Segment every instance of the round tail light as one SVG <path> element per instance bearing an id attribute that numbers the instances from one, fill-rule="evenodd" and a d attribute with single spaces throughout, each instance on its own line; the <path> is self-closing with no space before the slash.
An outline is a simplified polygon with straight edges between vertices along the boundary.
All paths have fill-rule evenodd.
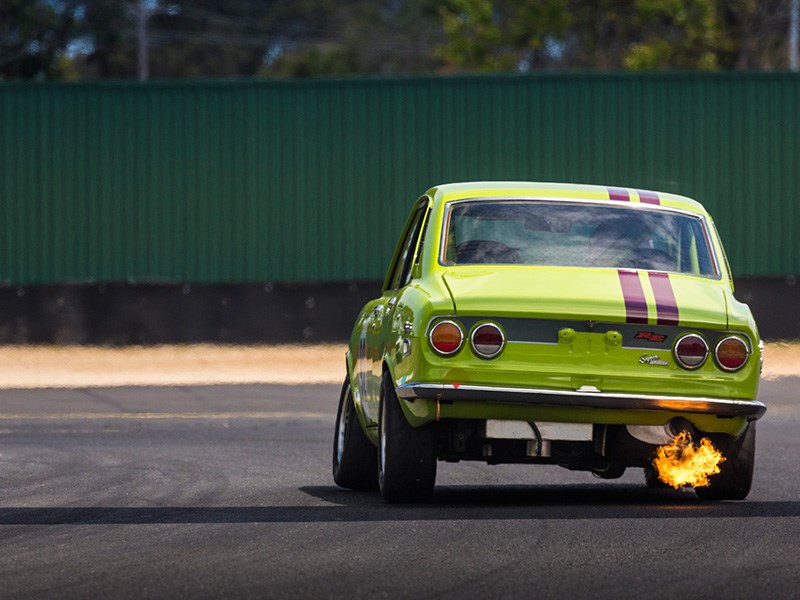
<path id="1" fill-rule="evenodd" d="M 699 335 L 695 334 L 687 334 L 679 339 L 676 344 L 674 350 L 674 354 L 677 362 L 683 367 L 687 369 L 696 369 L 702 366 L 706 360 L 708 355 L 708 346 L 704 339 Z"/>
<path id="2" fill-rule="evenodd" d="M 463 334 L 461 329 L 454 321 L 441 321 L 434 326 L 430 332 L 429 337 L 432 347 L 439 353 L 443 355 L 450 355 L 455 353 L 461 348 L 463 341 Z"/>
<path id="3" fill-rule="evenodd" d="M 505 342 L 504 336 L 500 328 L 496 325 L 492 323 L 485 323 L 480 325 L 472 332 L 471 339 L 471 345 L 474 352 L 479 356 L 483 358 L 492 358 L 498 355 L 503 349 Z"/>
<path id="4" fill-rule="evenodd" d="M 718 343 L 715 349 L 715 356 L 719 367 L 724 370 L 729 371 L 735 371 L 743 367 L 749 356 L 749 350 L 744 341 L 737 337 L 731 336 L 723 339 Z"/>

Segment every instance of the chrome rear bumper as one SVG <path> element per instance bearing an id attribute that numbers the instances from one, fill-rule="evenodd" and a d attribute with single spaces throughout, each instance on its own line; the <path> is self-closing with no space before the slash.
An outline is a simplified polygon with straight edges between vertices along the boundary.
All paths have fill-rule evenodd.
<path id="1" fill-rule="evenodd" d="M 766 412 L 766 406 L 758 400 L 738 400 L 698 397 L 690 397 L 600 392 L 514 388 L 467 385 L 455 386 L 451 384 L 408 383 L 398 387 L 397 396 L 410 401 L 417 399 L 436 400 L 444 402 L 473 401 L 510 404 L 523 404 L 560 407 L 643 410 L 710 414 L 723 418 L 746 417 L 750 420 L 756 420 Z"/>

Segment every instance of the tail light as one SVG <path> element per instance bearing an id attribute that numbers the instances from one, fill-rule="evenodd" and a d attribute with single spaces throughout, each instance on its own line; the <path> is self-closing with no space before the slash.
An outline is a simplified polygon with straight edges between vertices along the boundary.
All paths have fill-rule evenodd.
<path id="1" fill-rule="evenodd" d="M 435 351 L 443 355 L 451 355 L 457 352 L 462 346 L 464 337 L 461 327 L 452 321 L 441 321 L 432 328 L 429 334 L 429 338 L 432 346 Z"/>
<path id="2" fill-rule="evenodd" d="M 743 367 L 749 356 L 749 348 L 741 338 L 730 336 L 721 340 L 717 345 L 715 349 L 715 356 L 718 366 L 722 369 L 728 371 L 735 371 Z"/>
<path id="3" fill-rule="evenodd" d="M 704 339 L 698 334 L 687 334 L 679 339 L 675 345 L 674 350 L 675 358 L 679 365 L 687 369 L 696 369 L 702 366 L 706 360 L 709 352 L 708 346 Z"/>
<path id="4" fill-rule="evenodd" d="M 502 350 L 505 343 L 505 339 L 501 329 L 493 323 L 484 323 L 475 328 L 472 333 L 470 340 L 473 351 L 479 356 L 483 358 L 492 358 L 498 355 Z"/>

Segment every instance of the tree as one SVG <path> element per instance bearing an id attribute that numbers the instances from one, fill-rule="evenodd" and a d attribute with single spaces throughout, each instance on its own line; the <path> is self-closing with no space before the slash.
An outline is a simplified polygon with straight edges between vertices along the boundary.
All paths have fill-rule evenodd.
<path id="1" fill-rule="evenodd" d="M 147 36 L 150 72 L 156 78 L 200 77 L 295 76 L 366 72 L 402 72 L 431 71 L 434 65 L 433 47 L 441 36 L 436 7 L 440 0 L 354 0 L 344 3 L 333 0 L 296 0 L 291 3 L 277 0 L 148 0 Z M 141 0 L 95 0 L 86 3 L 81 27 L 91 49 L 75 61 L 85 78 L 134 77 L 136 72 L 136 7 Z"/>
<path id="2" fill-rule="evenodd" d="M 630 45 L 636 38 L 638 27 L 635 0 L 568 0 L 569 23 L 563 41 L 562 59 L 564 66 L 575 68 L 604 69 L 621 69 Z"/>
<path id="3" fill-rule="evenodd" d="M 639 40 L 630 45 L 623 60 L 624 66 L 633 69 L 662 69 L 666 68 L 712 70 L 720 68 L 723 64 L 723 58 L 729 51 L 732 45 L 724 25 L 720 8 L 716 3 L 709 0 L 636 0 L 635 7 Z"/>
<path id="4" fill-rule="evenodd" d="M 434 55 L 434 47 L 443 39 L 438 14 L 439 0 L 352 0 L 346 3 L 333 2 L 324 13 L 324 26 L 318 29 L 315 35 L 285 40 L 274 60 L 265 66 L 261 73 L 297 76 L 350 73 L 409 73 L 434 71 L 439 62 Z M 320 3 L 307 0 L 312 4 Z"/>
<path id="5" fill-rule="evenodd" d="M 151 76 L 157 78 L 251 76 L 261 65 L 272 34 L 270 23 L 279 2 L 257 2 L 253 0 L 174 0 L 170 2 L 151 2 L 147 8 L 146 24 L 147 58 Z M 83 33 L 90 42 L 90 50 L 83 59 L 83 75 L 87 78 L 128 78 L 137 76 L 137 23 L 140 0 L 95 0 L 86 3 L 82 24 Z"/>
<path id="6" fill-rule="evenodd" d="M 437 47 L 436 54 L 445 64 L 445 70 L 495 71 L 516 69 L 521 65 L 532 67 L 547 64 L 548 60 L 557 50 L 547 49 L 548 43 L 555 44 L 564 33 L 568 21 L 565 0 L 500 0 L 449 0 L 439 9 L 445 41 Z"/>
<path id="7" fill-rule="evenodd" d="M 130 9 L 133 3 L 122 0 L 93 0 L 84 4 L 80 28 L 80 32 L 86 41 L 85 53 L 74 57 L 78 69 L 82 78 L 123 78 L 136 76 L 136 51 L 133 18 Z"/>
<path id="8" fill-rule="evenodd" d="M 787 66 L 786 41 L 789 17 L 787 0 L 448 0 L 439 11 L 445 40 L 436 50 L 448 69 L 473 71 L 490 70 L 522 70 L 531 68 L 642 69 L 695 69 L 772 68 Z"/>
<path id="9" fill-rule="evenodd" d="M 738 69 L 766 69 L 785 68 L 789 66 L 787 45 L 790 14 L 790 2 L 786 0 L 731 0 L 723 3 L 723 18 L 731 43 L 729 56 L 726 66 Z"/>
<path id="10" fill-rule="evenodd" d="M 69 0 L 0 0 L 0 75 L 2 79 L 132 78 L 137 76 L 138 24 L 145 23 L 150 75 L 154 78 L 284 76 L 295 77 L 352 73 L 400 73 L 561 69 L 768 69 L 787 67 L 788 0 L 347 0 Z"/>
<path id="11" fill-rule="evenodd" d="M 53 1 L 41 0 L 3 0 L 0 4 L 0 79 L 62 79 L 65 75 L 64 65 L 61 60 L 74 33 L 77 3 L 70 0 Z"/>

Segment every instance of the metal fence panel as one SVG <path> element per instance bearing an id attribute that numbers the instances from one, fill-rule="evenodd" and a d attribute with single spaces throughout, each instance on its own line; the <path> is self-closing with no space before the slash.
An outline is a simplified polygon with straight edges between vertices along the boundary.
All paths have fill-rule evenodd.
<path id="1" fill-rule="evenodd" d="M 797 201 L 800 191 L 800 77 L 792 73 L 733 74 L 555 74 L 287 81 L 186 82 L 0 85 L 0 283 L 17 286 L 40 283 L 143 281 L 194 282 L 321 281 L 381 278 L 401 225 L 414 199 L 430 185 L 447 181 L 512 179 L 600 183 L 684 193 L 703 202 L 716 218 L 736 275 L 781 276 L 800 272 L 800 240 Z"/>

